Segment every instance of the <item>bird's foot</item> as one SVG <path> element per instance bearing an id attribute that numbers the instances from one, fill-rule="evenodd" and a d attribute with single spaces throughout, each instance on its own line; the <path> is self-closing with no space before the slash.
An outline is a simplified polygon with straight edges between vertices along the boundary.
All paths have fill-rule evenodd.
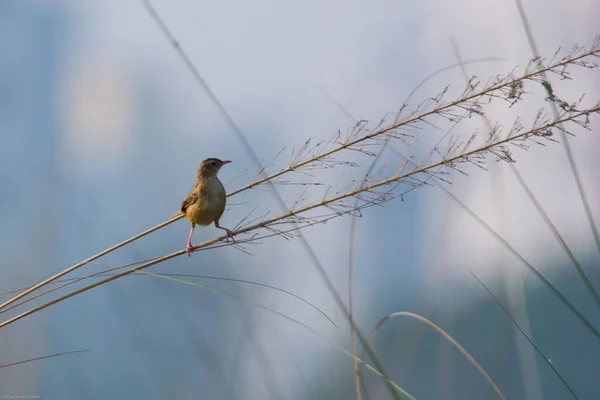
<path id="1" fill-rule="evenodd" d="M 233 243 L 235 243 L 235 239 L 234 238 L 235 234 L 230 230 L 227 228 L 221 228 L 224 229 L 226 232 L 226 240 L 227 242 L 229 238 L 231 238 Z"/>
<path id="2" fill-rule="evenodd" d="M 189 257 L 191 257 L 192 245 L 190 242 L 188 242 L 186 247 L 186 251 Z"/>

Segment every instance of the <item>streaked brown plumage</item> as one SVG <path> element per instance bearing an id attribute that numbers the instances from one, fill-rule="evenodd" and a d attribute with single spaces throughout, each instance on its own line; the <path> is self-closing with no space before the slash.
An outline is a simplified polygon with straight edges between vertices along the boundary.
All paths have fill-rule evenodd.
<path id="1" fill-rule="evenodd" d="M 186 248 L 188 255 L 191 255 L 191 250 L 192 246 L 191 241 L 196 224 L 205 226 L 210 225 L 213 221 L 217 228 L 225 230 L 227 234 L 227 238 L 231 238 L 235 242 L 233 238 L 234 234 L 232 231 L 219 225 L 219 221 L 224 211 L 226 204 L 226 192 L 224 187 L 217 176 L 218 172 L 222 166 L 231 162 L 222 160 L 215 158 L 208 158 L 201 163 L 198 168 L 196 182 L 184 200 L 181 205 L 181 212 L 187 217 L 191 224 L 191 228 Z"/>

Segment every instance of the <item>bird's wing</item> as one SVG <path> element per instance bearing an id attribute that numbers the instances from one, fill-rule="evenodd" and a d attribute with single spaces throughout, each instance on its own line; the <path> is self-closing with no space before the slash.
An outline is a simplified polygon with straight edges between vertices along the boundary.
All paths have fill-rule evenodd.
<path id="1" fill-rule="evenodd" d="M 180 208 L 181 212 L 185 214 L 187 208 L 192 204 L 193 204 L 198 201 L 200 192 L 199 194 L 198 186 L 194 186 L 183 201 Z"/>
<path id="2" fill-rule="evenodd" d="M 227 197 L 225 189 L 222 183 L 218 180 L 217 181 L 218 185 L 216 185 L 216 191 L 215 196 L 219 205 L 218 210 L 217 208 L 214 220 L 217 224 L 218 224 L 221 217 L 225 209 L 226 205 L 226 199 Z"/>

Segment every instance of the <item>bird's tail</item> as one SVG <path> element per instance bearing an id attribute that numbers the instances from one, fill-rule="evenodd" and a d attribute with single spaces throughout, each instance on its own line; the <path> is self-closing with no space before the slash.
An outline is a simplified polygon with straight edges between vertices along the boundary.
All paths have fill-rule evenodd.
<path id="1" fill-rule="evenodd" d="M 179 216 L 183 215 L 183 213 L 179 210 L 169 216 L 166 220 L 167 221 Z"/>

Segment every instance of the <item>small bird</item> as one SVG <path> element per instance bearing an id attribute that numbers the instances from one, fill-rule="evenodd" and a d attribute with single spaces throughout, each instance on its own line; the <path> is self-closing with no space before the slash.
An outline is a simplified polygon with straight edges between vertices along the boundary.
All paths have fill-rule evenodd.
<path id="1" fill-rule="evenodd" d="M 232 161 L 223 161 L 217 158 L 208 158 L 200 163 L 197 172 L 196 182 L 184 200 L 181 205 L 181 211 L 189 220 L 191 224 L 191 228 L 186 248 L 186 251 L 190 257 L 192 247 L 191 240 L 196 224 L 205 226 L 210 225 L 213 221 L 217 228 L 225 230 L 227 234 L 227 241 L 230 236 L 235 244 L 234 233 L 227 228 L 220 226 L 219 220 L 223 213 L 226 205 L 226 192 L 224 187 L 217 175 L 222 166 Z"/>

